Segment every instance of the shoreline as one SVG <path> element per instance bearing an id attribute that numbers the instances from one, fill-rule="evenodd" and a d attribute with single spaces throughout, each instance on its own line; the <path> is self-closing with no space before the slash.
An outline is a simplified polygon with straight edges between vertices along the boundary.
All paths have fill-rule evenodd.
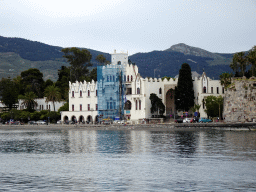
<path id="1" fill-rule="evenodd" d="M 179 123 L 181 124 L 173 123 L 164 123 L 160 124 L 140 124 L 118 125 L 114 124 L 110 125 L 96 125 L 92 124 L 88 125 L 88 124 L 67 125 L 61 124 L 39 125 L 0 125 L 0 130 L 41 130 L 39 129 L 48 130 L 125 130 L 138 130 L 161 131 L 181 131 L 185 130 L 188 131 L 209 129 L 228 130 L 241 130 L 256 131 L 256 123 L 203 123 L 205 124 L 199 123 Z"/>

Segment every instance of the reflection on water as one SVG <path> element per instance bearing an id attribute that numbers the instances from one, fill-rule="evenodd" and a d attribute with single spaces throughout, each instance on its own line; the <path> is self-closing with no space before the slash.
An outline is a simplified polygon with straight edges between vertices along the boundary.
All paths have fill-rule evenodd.
<path id="1" fill-rule="evenodd" d="M 256 164 L 256 133 L 247 131 L 222 131 L 218 130 L 198 131 L 163 131 L 131 130 L 124 131 L 88 130 L 71 130 L 51 131 L 43 130 L 42 131 L 0 131 L 0 190 L 25 190 L 56 191 L 70 190 L 91 191 L 174 191 L 193 190 L 200 191 L 209 190 L 213 191 L 234 190 L 256 190 L 256 176 L 255 172 Z"/>

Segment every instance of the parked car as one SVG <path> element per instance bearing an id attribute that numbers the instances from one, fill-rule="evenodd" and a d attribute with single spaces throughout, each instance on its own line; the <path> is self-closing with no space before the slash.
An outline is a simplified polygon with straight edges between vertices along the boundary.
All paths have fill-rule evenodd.
<path id="1" fill-rule="evenodd" d="M 38 125 L 46 125 L 46 122 L 42 120 L 40 120 L 35 123 Z"/>
<path id="2" fill-rule="evenodd" d="M 190 123 L 195 123 L 199 121 L 199 118 L 197 117 L 195 117 L 191 119 Z"/>
<path id="3" fill-rule="evenodd" d="M 198 121 L 200 123 L 204 123 L 211 122 L 213 121 L 205 117 L 201 117 Z"/>
<path id="4" fill-rule="evenodd" d="M 35 121 L 28 121 L 28 124 L 32 125 L 37 124 Z"/>
<path id="5" fill-rule="evenodd" d="M 58 119 L 57 124 L 61 124 L 61 120 L 59 120 Z"/>
<path id="6" fill-rule="evenodd" d="M 183 123 L 191 123 L 189 122 L 193 119 L 191 118 L 184 118 L 183 121 Z"/>
<path id="7" fill-rule="evenodd" d="M 183 118 L 179 117 L 175 120 L 175 123 L 183 123 Z"/>

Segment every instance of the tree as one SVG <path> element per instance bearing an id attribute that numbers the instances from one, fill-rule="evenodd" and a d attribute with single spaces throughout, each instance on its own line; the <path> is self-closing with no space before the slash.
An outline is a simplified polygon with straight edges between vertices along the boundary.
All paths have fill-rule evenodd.
<path id="1" fill-rule="evenodd" d="M 226 90 L 228 86 L 229 85 L 231 84 L 231 79 L 232 75 L 229 73 L 223 73 L 219 76 L 220 78 L 220 80 L 222 87 L 223 85 Z"/>
<path id="2" fill-rule="evenodd" d="M 252 76 L 255 76 L 256 72 L 255 70 L 256 68 L 256 46 L 254 46 L 249 52 L 247 56 L 246 55 L 247 59 L 248 63 L 252 64 L 251 65 L 251 68 Z"/>
<path id="3" fill-rule="evenodd" d="M 107 61 L 105 57 L 103 57 L 105 56 L 101 54 L 96 57 L 96 61 L 97 61 L 102 65 L 106 64 Z"/>
<path id="4" fill-rule="evenodd" d="M 70 71 L 71 69 L 71 81 L 73 82 L 78 81 L 82 81 L 86 80 L 86 74 L 87 76 L 89 72 L 88 67 L 93 65 L 90 62 L 92 56 L 88 50 L 84 49 L 81 50 L 77 48 L 73 47 L 71 48 L 66 48 L 62 49 L 62 51 L 64 54 L 63 58 L 64 57 L 67 59 L 71 66 Z"/>
<path id="5" fill-rule="evenodd" d="M 18 101 L 18 92 L 16 88 L 15 84 L 9 77 L 8 79 L 2 78 L 2 80 L 0 82 L 0 91 L 1 101 L 8 107 L 10 111 Z"/>
<path id="6" fill-rule="evenodd" d="M 58 113 L 60 113 L 62 111 L 69 111 L 69 103 L 68 102 L 66 103 L 62 106 L 59 108 Z"/>
<path id="7" fill-rule="evenodd" d="M 55 102 L 61 101 L 61 96 L 60 91 L 58 87 L 55 87 L 55 85 L 50 85 L 52 86 L 48 86 L 45 90 L 46 103 L 47 102 L 51 101 L 52 102 L 54 107 L 54 112 L 55 110 Z"/>
<path id="8" fill-rule="evenodd" d="M 192 112 L 198 112 L 201 106 L 202 105 L 196 104 L 191 108 Z"/>
<path id="9" fill-rule="evenodd" d="M 231 69 L 233 69 L 233 70 L 235 73 L 238 72 L 239 67 L 240 69 L 243 77 L 245 74 L 246 67 L 248 64 L 247 59 L 244 52 L 240 52 L 235 54 L 234 55 L 232 61 L 230 65 Z"/>
<path id="10" fill-rule="evenodd" d="M 26 105 L 25 106 L 30 112 L 33 111 L 36 106 L 38 106 L 38 104 L 35 100 L 35 98 L 38 96 L 33 92 L 29 92 L 25 93 L 25 96 L 21 95 L 20 94 L 19 99 L 21 99 L 24 101 L 20 104 Z"/>
<path id="11" fill-rule="evenodd" d="M 60 90 L 62 100 L 63 99 L 67 101 L 68 99 L 69 84 L 70 78 L 70 68 L 65 66 L 61 66 L 61 68 L 62 69 L 58 70 L 58 79 L 56 83 L 55 82 L 56 88 L 57 86 Z"/>
<path id="12" fill-rule="evenodd" d="M 35 68 L 32 68 L 25 71 L 21 72 L 21 81 L 23 89 L 22 88 L 21 94 L 23 95 L 27 92 L 33 92 L 38 96 L 36 97 L 42 98 L 43 96 L 43 92 L 44 84 L 43 75 L 39 70 Z"/>
<path id="13" fill-rule="evenodd" d="M 151 113 L 155 113 L 156 112 L 161 115 L 163 115 L 163 114 L 165 111 L 165 107 L 163 103 L 162 104 L 162 99 L 159 98 L 156 94 L 152 93 L 151 95 L 150 93 L 150 98 L 149 98 L 151 101 Z"/>
<path id="14" fill-rule="evenodd" d="M 205 100 L 205 104 L 206 108 L 205 112 L 206 112 L 208 116 L 213 117 L 217 117 L 221 118 L 223 109 L 223 97 L 221 96 L 215 97 L 217 96 L 208 96 Z"/>
<path id="15" fill-rule="evenodd" d="M 180 110 L 187 111 L 192 107 L 194 106 L 194 96 L 193 83 L 191 74 L 191 70 L 190 66 L 186 63 L 185 63 L 183 64 L 182 65 L 180 71 L 179 69 L 179 74 L 178 83 L 175 89 L 175 105 L 177 110 Z"/>

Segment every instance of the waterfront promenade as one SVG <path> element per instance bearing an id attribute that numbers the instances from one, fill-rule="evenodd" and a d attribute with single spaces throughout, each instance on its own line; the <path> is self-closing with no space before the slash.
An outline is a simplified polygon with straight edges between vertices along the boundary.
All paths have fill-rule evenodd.
<path id="1" fill-rule="evenodd" d="M 95 124 L 97 125 L 91 124 L 78 124 L 72 125 L 60 124 L 38 125 L 0 125 L 0 129 L 4 130 L 7 129 L 19 130 L 20 129 L 47 129 L 51 130 L 62 129 L 83 129 L 106 130 L 129 130 L 133 129 L 140 130 L 150 130 L 154 131 L 167 130 L 183 130 L 206 129 L 212 129 L 235 130 L 256 130 L 256 123 L 254 122 L 249 122 L 247 123 L 170 123 L 148 124 L 129 124 L 125 125 L 121 124 L 113 124 L 109 125 Z"/>

